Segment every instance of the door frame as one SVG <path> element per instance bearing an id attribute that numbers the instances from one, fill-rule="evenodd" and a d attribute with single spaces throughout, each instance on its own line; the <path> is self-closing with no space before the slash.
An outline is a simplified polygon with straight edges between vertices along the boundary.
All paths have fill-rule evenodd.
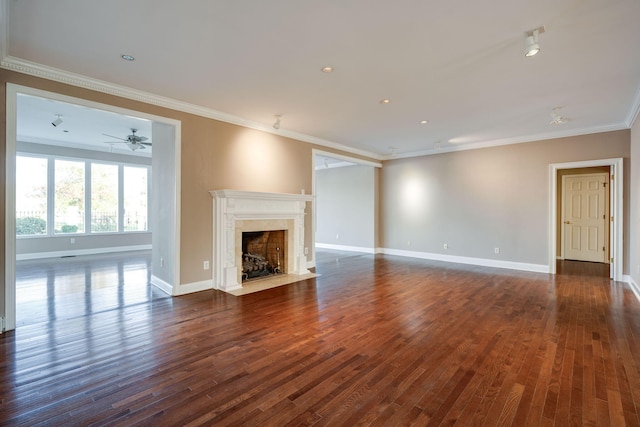
<path id="1" fill-rule="evenodd" d="M 610 236 L 610 257 L 615 261 L 610 264 L 611 279 L 618 281 L 623 281 L 623 263 L 624 259 L 623 240 L 624 226 L 623 195 L 624 181 L 623 158 L 614 158 L 596 160 L 549 164 L 549 231 L 548 266 L 550 274 L 556 274 L 557 244 L 557 226 L 556 222 L 559 212 L 557 201 L 557 171 L 563 169 L 571 169 L 604 166 L 609 166 L 611 175 L 610 196 L 610 216 L 614 219 Z"/>
<path id="2" fill-rule="evenodd" d="M 174 144 L 172 154 L 174 166 L 174 173 L 172 177 L 175 187 L 174 194 L 166 194 L 166 199 L 172 202 L 171 209 L 174 215 L 175 223 L 172 236 L 168 236 L 167 240 L 172 242 L 169 256 L 173 261 L 174 265 L 173 278 L 173 296 L 178 287 L 180 280 L 180 223 L 181 133 L 181 122 L 178 120 L 92 101 L 12 83 L 6 83 L 6 107 L 5 184 L 5 274 L 4 294 L 4 324 L 0 326 L 0 332 L 16 329 L 16 258 L 15 199 L 17 118 L 17 100 L 18 94 L 27 94 L 121 114 L 134 116 L 165 124 L 173 127 L 174 131 L 172 136 Z M 152 248 L 152 260 L 157 257 L 156 250 Z"/>

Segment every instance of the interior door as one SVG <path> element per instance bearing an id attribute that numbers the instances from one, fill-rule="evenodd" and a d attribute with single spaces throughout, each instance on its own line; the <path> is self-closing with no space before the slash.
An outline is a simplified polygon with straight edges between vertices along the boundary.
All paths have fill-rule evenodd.
<path id="1" fill-rule="evenodd" d="M 609 195 L 607 187 L 609 178 L 607 173 L 595 173 L 597 174 L 563 176 L 563 235 L 564 259 L 608 263 L 609 243 Z"/>

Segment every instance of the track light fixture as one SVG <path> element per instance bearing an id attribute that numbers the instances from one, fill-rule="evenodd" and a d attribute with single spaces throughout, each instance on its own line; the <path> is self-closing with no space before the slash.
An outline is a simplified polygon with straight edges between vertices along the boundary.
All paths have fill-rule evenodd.
<path id="1" fill-rule="evenodd" d="M 541 49 L 540 48 L 538 41 L 539 34 L 545 33 L 545 27 L 543 26 L 527 32 L 526 40 L 525 57 L 531 57 L 539 53 Z"/>
<path id="2" fill-rule="evenodd" d="M 61 115 L 57 114 L 56 113 L 57 118 L 53 121 L 50 123 L 55 127 L 56 127 L 62 124 L 63 120 L 61 119 Z"/>
<path id="3" fill-rule="evenodd" d="M 562 108 L 560 107 L 556 107 L 552 109 L 551 115 L 552 121 L 551 119 L 550 124 L 554 125 L 558 125 L 566 123 L 570 120 L 559 114 L 558 111 Z"/>
<path id="4" fill-rule="evenodd" d="M 276 120 L 273 125 L 273 128 L 277 130 L 280 128 L 280 123 L 281 115 L 279 114 L 275 114 Z"/>

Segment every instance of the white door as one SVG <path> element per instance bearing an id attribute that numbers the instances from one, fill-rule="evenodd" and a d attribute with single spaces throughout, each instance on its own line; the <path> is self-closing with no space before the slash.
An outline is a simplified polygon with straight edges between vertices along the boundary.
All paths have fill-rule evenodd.
<path id="1" fill-rule="evenodd" d="M 608 173 L 598 173 L 596 174 L 563 176 L 563 243 L 564 259 L 608 263 L 609 243 L 609 194 L 607 190 Z"/>

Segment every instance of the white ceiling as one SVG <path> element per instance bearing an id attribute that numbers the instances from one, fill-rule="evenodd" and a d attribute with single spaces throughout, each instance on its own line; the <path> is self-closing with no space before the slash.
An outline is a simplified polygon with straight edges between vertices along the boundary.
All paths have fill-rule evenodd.
<path id="1" fill-rule="evenodd" d="M 17 140 L 27 142 L 78 148 L 132 155 L 149 157 L 152 150 L 150 146 L 132 152 L 129 146 L 120 141 L 132 133 L 131 129 L 136 129 L 136 135 L 148 137 L 148 142 L 152 142 L 151 133 L 152 122 L 143 118 L 139 118 L 35 96 L 23 94 L 19 94 L 17 101 Z M 63 122 L 57 126 L 53 126 L 52 122 L 56 120 L 58 115 Z"/>
<path id="2" fill-rule="evenodd" d="M 445 2 L 421 0 L 326 0 L 318 3 L 295 0 L 192 0 L 185 2 L 142 0 L 83 1 L 61 0 L 3 0 L 5 25 L 2 65 L 7 68 L 69 74 L 73 79 L 85 76 L 117 88 L 132 88 L 173 102 L 192 111 L 290 136 L 344 146 L 380 158 L 444 151 L 628 128 L 637 114 L 640 101 L 640 2 L 636 0 L 452 0 Z M 524 58 L 525 33 L 544 24 L 546 31 L 540 37 L 541 53 L 531 58 Z M 550 124 L 553 107 L 569 122 L 559 125 Z M 282 114 L 280 130 L 271 129 L 275 114 Z M 121 53 L 136 56 L 132 63 L 121 59 Z M 320 72 L 325 65 L 335 68 L 332 73 Z M 380 104 L 381 99 L 391 99 L 388 105 Z"/>

